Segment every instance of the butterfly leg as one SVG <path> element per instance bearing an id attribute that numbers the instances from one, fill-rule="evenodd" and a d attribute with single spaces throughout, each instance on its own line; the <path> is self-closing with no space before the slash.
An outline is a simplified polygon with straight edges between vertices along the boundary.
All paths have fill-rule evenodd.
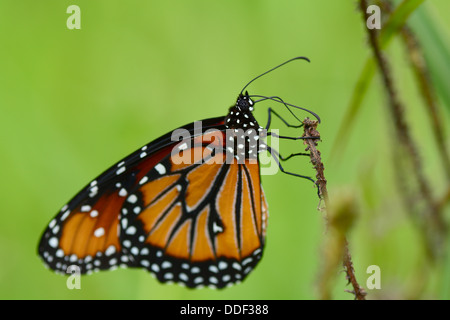
<path id="1" fill-rule="evenodd" d="M 287 174 L 306 179 L 313 182 L 314 184 L 317 188 L 317 194 L 320 199 L 321 197 L 320 190 L 316 181 L 310 177 L 302 175 L 295 173 L 289 172 L 285 170 L 284 169 L 279 161 L 281 158 L 280 154 L 275 150 L 268 146 L 266 147 L 267 151 L 269 151 L 272 156 L 277 163 L 277 164 L 279 168 L 283 173 Z"/>
<path id="2" fill-rule="evenodd" d="M 267 146 L 267 150 L 271 155 L 276 162 L 279 168 L 283 173 L 306 179 L 312 181 L 315 185 L 316 181 L 310 177 L 306 176 L 291 172 L 286 171 L 282 166 L 279 160 L 280 160 L 280 154 L 275 150 L 269 146 Z"/>
<path id="3" fill-rule="evenodd" d="M 285 161 L 286 161 L 293 157 L 298 156 L 308 156 L 309 158 L 310 154 L 308 153 L 293 153 L 286 157 L 284 157 L 280 154 L 279 153 L 277 154 L 280 160 Z M 293 139 L 295 140 L 302 139 L 306 139 L 303 137 L 294 138 L 296 137 L 290 137 L 280 136 L 274 133 L 269 132 L 266 134 L 277 138 Z"/>
<path id="4" fill-rule="evenodd" d="M 309 158 L 310 154 L 308 153 L 293 153 L 286 157 L 284 157 L 280 154 L 278 154 L 279 159 L 282 161 L 286 161 L 293 157 L 300 156 L 308 156 Z"/>
<path id="5" fill-rule="evenodd" d="M 267 150 L 271 153 L 272 157 L 276 160 L 279 167 L 282 172 L 296 176 L 302 177 L 315 182 L 315 181 L 308 177 L 300 175 L 294 173 L 286 172 L 281 165 L 279 160 L 286 161 L 293 157 L 298 156 L 310 156 L 310 153 L 294 153 L 286 157 L 284 157 L 279 153 L 273 149 L 267 146 Z M 275 111 L 269 107 L 268 110 L 268 121 L 265 128 L 266 132 L 270 126 L 272 118 L 272 114 L 278 117 L 287 127 L 294 128 L 298 128 L 303 127 L 303 123 L 299 125 L 294 125 L 290 124 Z M 267 136 L 270 136 L 282 139 L 296 140 L 300 140 L 309 139 L 306 137 L 301 137 L 281 136 L 273 132 L 267 132 Z M 318 136 L 314 139 L 320 139 Z M 282 102 L 281 98 L 277 98 Z"/>
<path id="6" fill-rule="evenodd" d="M 268 121 L 265 127 L 268 136 L 273 136 L 279 138 L 293 140 L 312 139 L 310 136 L 309 138 L 305 137 L 299 137 L 281 136 L 277 134 L 272 132 L 268 132 L 272 119 L 272 114 L 273 114 L 279 118 L 287 127 L 294 128 L 299 128 L 303 127 L 303 122 L 299 125 L 294 125 L 290 124 L 275 111 L 271 108 L 269 106 L 268 111 Z M 321 139 L 318 137 L 314 137 L 313 139 Z"/>
<path id="7" fill-rule="evenodd" d="M 282 139 L 297 140 L 314 139 L 320 139 L 320 137 L 297 137 L 285 136 L 281 136 L 273 132 L 267 132 L 267 135 Z"/>

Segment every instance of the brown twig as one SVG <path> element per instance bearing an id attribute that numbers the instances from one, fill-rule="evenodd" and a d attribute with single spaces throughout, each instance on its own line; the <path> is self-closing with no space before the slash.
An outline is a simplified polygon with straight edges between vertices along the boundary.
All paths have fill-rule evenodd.
<path id="1" fill-rule="evenodd" d="M 447 179 L 450 179 L 450 163 L 449 152 L 446 144 L 442 121 L 439 112 L 436 95 L 432 84 L 431 79 L 423 51 L 417 38 L 411 28 L 409 28 L 406 24 L 401 27 L 400 32 L 401 35 L 406 47 L 406 54 L 408 55 L 412 69 L 415 75 L 422 97 L 424 100 L 424 105 L 428 111 L 427 114 L 430 118 L 431 125 L 446 175 Z M 389 0 L 382 0 L 381 3 L 383 10 L 389 14 L 393 12 L 391 1 Z"/>
<path id="2" fill-rule="evenodd" d="M 403 115 L 404 107 L 397 95 L 391 75 L 390 67 L 386 58 L 379 47 L 377 35 L 377 29 L 367 29 L 371 49 L 372 49 L 376 62 L 380 71 L 389 102 L 389 110 L 391 114 L 396 132 L 396 137 L 398 137 L 400 143 L 399 145 L 404 147 L 411 161 L 413 168 L 412 173 L 416 178 L 422 198 L 426 201 L 429 210 L 427 215 L 434 229 L 440 234 L 440 238 L 445 239 L 446 225 L 440 212 L 435 204 L 429 184 L 423 172 L 423 168 L 416 144 L 413 139 L 410 133 L 409 127 Z M 363 14 L 364 26 L 368 18 L 366 11 L 368 4 L 366 0 L 360 0 L 360 9 Z"/>
<path id="3" fill-rule="evenodd" d="M 443 126 L 436 100 L 435 93 L 431 84 L 430 79 L 423 54 L 416 38 L 412 30 L 405 26 L 401 29 L 401 33 L 407 47 L 411 64 L 420 88 L 427 110 L 427 115 L 429 115 L 432 129 L 434 134 L 438 149 L 447 179 L 450 179 L 450 160 L 443 130 Z"/>
<path id="4" fill-rule="evenodd" d="M 327 181 L 324 174 L 324 166 L 321 158 L 321 154 L 317 147 L 317 143 L 320 138 L 320 134 L 317 129 L 318 121 L 307 118 L 303 121 L 304 127 L 304 132 L 303 136 L 310 139 L 304 139 L 304 141 L 307 146 L 306 151 L 309 151 L 311 160 L 312 163 L 316 172 L 316 182 L 319 192 L 319 198 L 325 203 L 321 210 L 326 211 L 329 206 L 329 198 L 327 188 Z M 365 300 L 366 293 L 364 289 L 358 284 L 353 267 L 351 255 L 348 246 L 348 242 L 345 235 L 346 232 L 349 228 L 348 224 L 343 230 L 338 238 L 341 238 L 336 242 L 342 242 L 341 248 L 335 248 L 339 251 L 342 251 L 343 255 L 342 259 L 344 268 L 346 273 L 346 278 L 353 287 L 353 291 L 348 291 L 354 294 L 356 300 Z M 322 297 L 328 298 L 330 294 L 326 293 L 321 295 Z"/>
<path id="5" fill-rule="evenodd" d="M 358 284 L 353 267 L 353 264 L 351 255 L 349 251 L 348 244 L 347 240 L 345 243 L 343 265 L 346 271 L 346 275 L 347 279 L 352 286 L 354 290 L 352 291 L 348 291 L 355 295 L 355 299 L 358 300 L 365 300 L 365 297 L 367 294 L 363 288 Z"/>

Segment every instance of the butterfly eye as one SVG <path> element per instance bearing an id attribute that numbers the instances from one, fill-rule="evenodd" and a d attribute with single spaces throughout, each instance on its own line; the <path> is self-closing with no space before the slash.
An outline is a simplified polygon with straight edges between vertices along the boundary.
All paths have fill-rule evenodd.
<path id="1" fill-rule="evenodd" d="M 239 99 L 238 103 L 238 107 L 243 111 L 249 110 L 248 109 L 249 105 L 248 102 L 245 97 L 241 99 Z"/>

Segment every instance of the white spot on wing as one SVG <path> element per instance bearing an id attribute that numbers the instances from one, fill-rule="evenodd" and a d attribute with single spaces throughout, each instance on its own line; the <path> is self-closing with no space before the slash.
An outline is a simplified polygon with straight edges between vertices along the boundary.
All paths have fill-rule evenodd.
<path id="1" fill-rule="evenodd" d="M 161 176 L 162 175 L 166 173 L 166 168 L 160 163 L 158 163 L 155 167 L 155 168 Z"/>
<path id="2" fill-rule="evenodd" d="M 52 228 L 56 225 L 56 220 L 54 219 L 49 223 L 49 227 Z"/>
<path id="3" fill-rule="evenodd" d="M 159 271 L 160 270 L 158 265 L 157 264 L 153 264 L 151 267 L 151 268 L 154 272 L 158 273 Z"/>
<path id="4" fill-rule="evenodd" d="M 242 261 L 242 265 L 244 266 L 252 261 L 252 259 L 253 258 L 249 257 L 247 258 Z"/>
<path id="5" fill-rule="evenodd" d="M 68 210 L 62 215 L 61 220 L 62 221 L 63 221 L 69 216 L 70 212 L 70 210 Z"/>
<path id="6" fill-rule="evenodd" d="M 125 188 L 121 188 L 119 191 L 118 195 L 122 197 L 125 197 L 127 194 L 127 192 Z"/>
<path id="7" fill-rule="evenodd" d="M 59 225 L 55 226 L 52 230 L 53 233 L 56 234 L 57 234 L 60 229 Z"/>
<path id="8" fill-rule="evenodd" d="M 134 226 L 130 226 L 130 227 L 126 229 L 126 234 L 132 235 L 136 233 L 136 228 Z"/>
<path id="9" fill-rule="evenodd" d="M 127 201 L 131 203 L 135 203 L 137 200 L 137 196 L 133 194 L 131 195 L 127 198 Z"/>
<path id="10" fill-rule="evenodd" d="M 106 256 L 109 256 L 115 253 L 116 251 L 116 249 L 114 245 L 110 245 L 106 250 L 105 252 Z"/>
<path id="11" fill-rule="evenodd" d="M 222 232 L 223 232 L 223 228 L 217 225 L 215 221 L 213 224 L 213 230 L 215 233 Z"/>
<path id="12" fill-rule="evenodd" d="M 148 178 L 149 177 L 145 176 L 139 181 L 140 186 L 141 185 L 145 184 L 148 180 Z"/>
<path id="13" fill-rule="evenodd" d="M 179 277 L 181 280 L 186 282 L 186 280 L 187 282 L 189 278 L 188 277 L 185 273 L 181 273 L 180 272 Z"/>
<path id="14" fill-rule="evenodd" d="M 192 267 L 191 271 L 194 275 L 195 274 L 200 272 L 200 268 L 198 267 Z"/>
<path id="15" fill-rule="evenodd" d="M 54 248 L 56 248 L 58 246 L 59 242 L 57 238 L 56 237 L 52 237 L 51 239 L 50 237 L 49 244 L 50 246 Z"/>
<path id="16" fill-rule="evenodd" d="M 105 233 L 105 232 L 104 228 L 100 227 L 101 228 L 96 229 L 94 232 L 95 237 L 100 237 L 104 235 Z"/>
<path id="17" fill-rule="evenodd" d="M 235 261 L 232 265 L 233 268 L 239 271 L 241 270 L 241 268 L 240 264 L 239 264 L 236 262 Z"/>
<path id="18" fill-rule="evenodd" d="M 87 205 L 83 205 L 81 208 L 81 212 L 89 212 L 91 210 L 91 206 Z"/>
<path id="19" fill-rule="evenodd" d="M 125 172 L 126 168 L 127 167 L 123 166 L 121 167 L 116 171 L 116 175 L 120 175 L 121 173 Z"/>
<path id="20" fill-rule="evenodd" d="M 217 267 L 215 265 L 211 265 L 210 267 L 209 265 L 209 271 L 214 272 L 212 273 L 217 273 L 219 271 Z"/>

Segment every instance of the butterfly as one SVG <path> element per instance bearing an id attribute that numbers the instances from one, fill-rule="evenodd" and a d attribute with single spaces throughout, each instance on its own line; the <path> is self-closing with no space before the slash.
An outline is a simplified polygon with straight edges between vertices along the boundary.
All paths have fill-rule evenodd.
<path id="1" fill-rule="evenodd" d="M 49 223 L 40 240 L 38 253 L 48 267 L 57 272 L 65 274 L 70 266 L 77 266 L 81 274 L 88 274 L 98 271 L 126 267 L 147 269 L 161 282 L 175 282 L 191 288 L 200 287 L 222 288 L 242 281 L 255 267 L 261 259 L 264 249 L 268 216 L 268 207 L 262 186 L 258 153 L 267 151 L 272 154 L 283 172 L 312 180 L 308 177 L 285 171 L 280 164 L 278 152 L 264 142 L 272 115 L 278 116 L 287 126 L 298 127 L 289 124 L 269 107 L 269 121 L 266 127 L 260 126 L 252 113 L 257 102 L 269 100 L 284 104 L 292 112 L 289 107 L 305 110 L 321 120 L 316 114 L 306 109 L 286 103 L 280 97 L 250 96 L 245 90 L 248 85 L 261 76 L 293 60 L 309 60 L 303 57 L 295 57 L 256 77 L 244 87 L 227 115 L 192 123 L 176 129 L 147 144 L 112 166 L 92 181 L 70 200 Z M 277 136 L 281 138 L 296 139 L 300 138 Z"/>

